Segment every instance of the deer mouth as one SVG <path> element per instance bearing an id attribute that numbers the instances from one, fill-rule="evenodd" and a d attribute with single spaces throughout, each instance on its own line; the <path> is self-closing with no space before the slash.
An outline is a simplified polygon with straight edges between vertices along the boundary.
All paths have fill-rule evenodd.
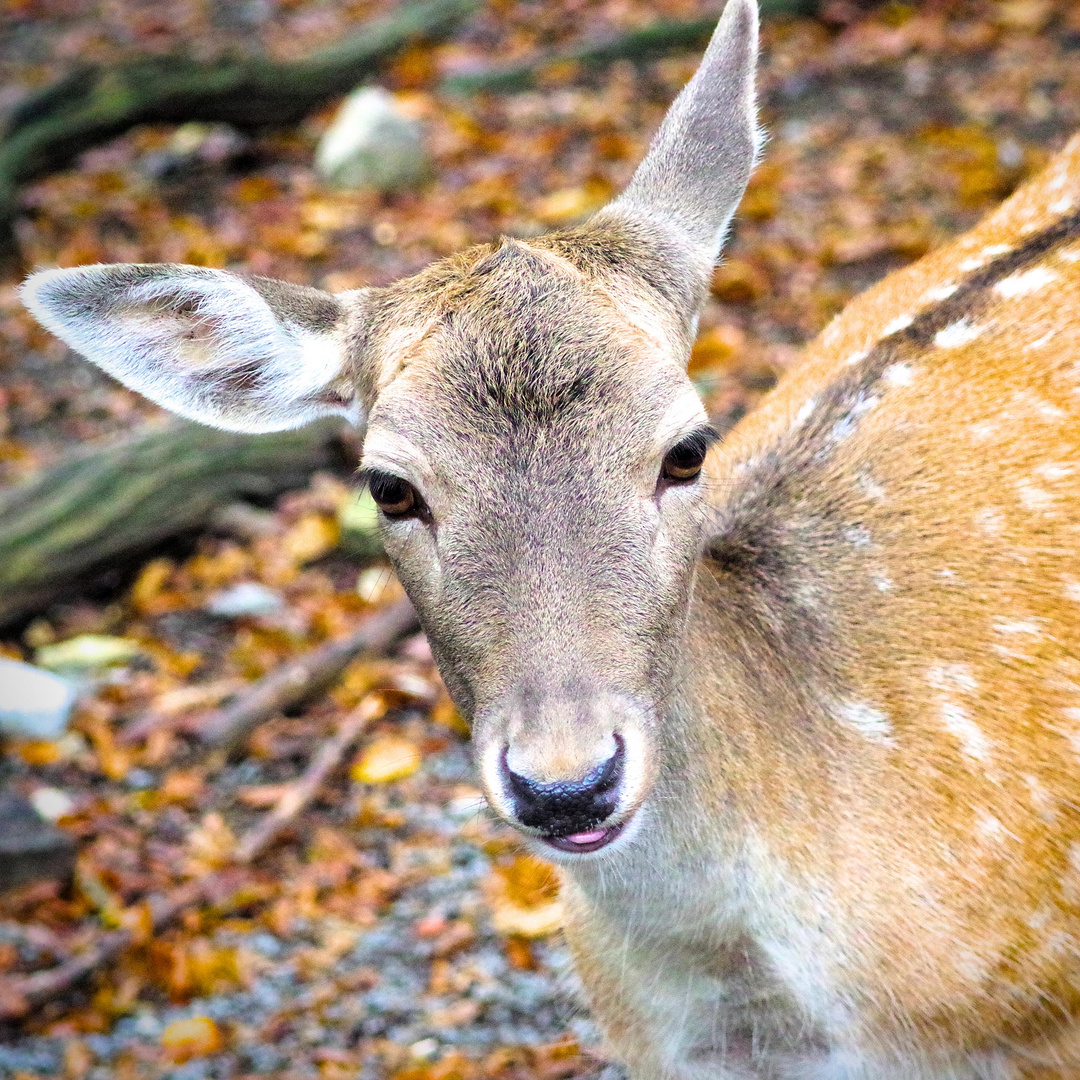
<path id="1" fill-rule="evenodd" d="M 561 836 L 546 836 L 542 838 L 544 843 L 562 852 L 583 854 L 598 851 L 614 841 L 622 832 L 627 822 L 624 821 L 616 825 L 579 832 Z"/>

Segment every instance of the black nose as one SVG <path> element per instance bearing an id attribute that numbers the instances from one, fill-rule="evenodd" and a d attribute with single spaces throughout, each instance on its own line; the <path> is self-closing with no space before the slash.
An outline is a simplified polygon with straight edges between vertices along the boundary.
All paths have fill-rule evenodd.
<path id="1" fill-rule="evenodd" d="M 516 817 L 525 826 L 542 830 L 546 836 L 560 837 L 593 829 L 614 814 L 618 801 L 618 788 L 622 777 L 625 752 L 623 740 L 615 734 L 616 749 L 613 755 L 580 780 L 541 783 L 510 770 L 505 749 L 502 756 L 501 768 L 505 785 L 511 796 Z"/>

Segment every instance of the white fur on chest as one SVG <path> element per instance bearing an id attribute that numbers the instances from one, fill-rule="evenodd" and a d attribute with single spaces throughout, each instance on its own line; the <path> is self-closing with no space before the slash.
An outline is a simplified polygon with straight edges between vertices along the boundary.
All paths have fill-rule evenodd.
<path id="1" fill-rule="evenodd" d="M 655 1058 L 628 1062 L 633 1080 L 1012 1080 L 1013 1070 L 996 1054 L 928 1061 L 906 1046 L 867 1045 L 858 1038 L 859 1019 L 836 974 L 836 959 L 848 944 L 832 933 L 828 897 L 797 889 L 747 842 L 723 856 L 706 857 L 677 843 L 647 843 L 640 837 L 609 860 L 598 860 L 572 874 L 574 891 L 602 923 L 609 975 L 616 977 L 641 1023 L 647 1024 Z"/>

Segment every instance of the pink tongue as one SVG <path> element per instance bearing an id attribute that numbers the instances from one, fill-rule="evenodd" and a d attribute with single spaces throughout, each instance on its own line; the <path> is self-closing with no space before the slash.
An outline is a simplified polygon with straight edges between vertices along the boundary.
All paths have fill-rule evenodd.
<path id="1" fill-rule="evenodd" d="M 606 835 L 606 830 L 593 830 L 595 831 L 582 832 L 565 836 L 564 839 L 572 843 L 580 845 L 587 845 L 601 840 Z"/>

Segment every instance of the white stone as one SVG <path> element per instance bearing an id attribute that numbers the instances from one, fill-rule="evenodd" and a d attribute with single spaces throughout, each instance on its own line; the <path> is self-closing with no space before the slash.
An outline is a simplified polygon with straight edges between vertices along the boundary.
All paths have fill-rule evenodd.
<path id="1" fill-rule="evenodd" d="M 315 170 L 322 179 L 337 187 L 389 191 L 418 184 L 429 173 L 429 160 L 424 144 L 422 127 L 419 121 L 405 114 L 392 94 L 379 86 L 358 88 L 348 96 L 319 142 L 315 157 Z"/>
<path id="2" fill-rule="evenodd" d="M 256 582 L 241 582 L 220 591 L 211 596 L 205 604 L 205 610 L 213 615 L 225 618 L 248 616 L 266 616 L 275 614 L 283 610 L 285 603 L 280 592 Z"/>
<path id="3" fill-rule="evenodd" d="M 20 738 L 39 740 L 55 740 L 65 732 L 76 694 L 74 687 L 65 680 L 44 670 L 14 659 L 0 657 L 0 733 Z"/>
<path id="4" fill-rule="evenodd" d="M 43 786 L 38 788 L 30 795 L 29 800 L 39 815 L 46 820 L 54 822 L 68 814 L 74 809 L 75 801 L 67 791 L 53 787 Z"/>

